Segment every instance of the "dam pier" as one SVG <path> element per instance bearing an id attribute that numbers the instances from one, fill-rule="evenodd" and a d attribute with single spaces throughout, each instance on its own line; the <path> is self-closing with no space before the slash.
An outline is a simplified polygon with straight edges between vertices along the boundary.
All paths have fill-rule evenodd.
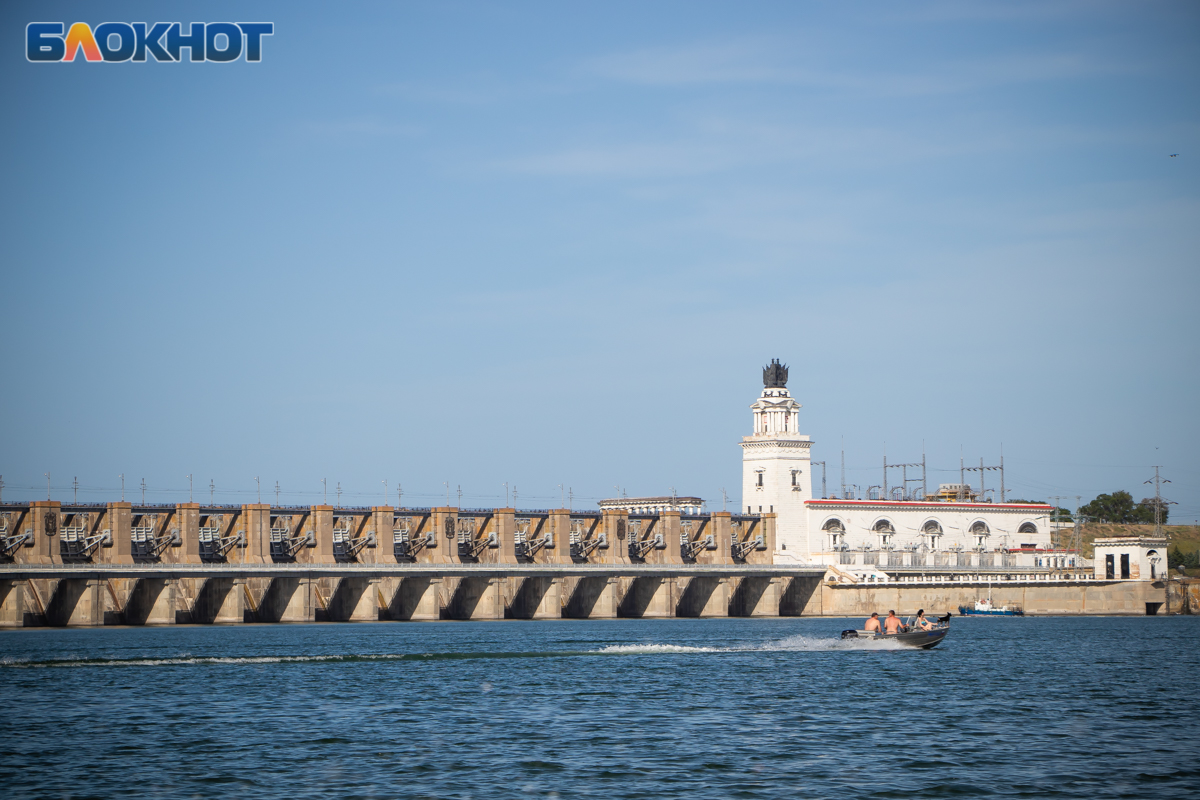
<path id="1" fill-rule="evenodd" d="M 393 620 L 757 616 L 799 614 L 825 574 L 824 566 L 773 565 L 774 516 L 709 513 L 490 509 L 398 508 L 273 507 L 264 503 L 235 506 L 103 504 L 68 505 L 47 501 L 0 506 L 0 528 L 4 563 L 0 563 L 0 626 L 225 623 Z"/>

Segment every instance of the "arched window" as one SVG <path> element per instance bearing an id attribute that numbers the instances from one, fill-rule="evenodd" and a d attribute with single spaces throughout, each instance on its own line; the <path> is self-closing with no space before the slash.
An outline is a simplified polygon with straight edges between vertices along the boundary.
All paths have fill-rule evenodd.
<path id="1" fill-rule="evenodd" d="M 1157 551 L 1152 549 L 1152 550 L 1147 551 L 1146 555 L 1150 565 L 1150 576 L 1151 580 L 1155 580 L 1157 577 L 1157 564 L 1161 561 Z"/>
<path id="2" fill-rule="evenodd" d="M 836 550 L 842 549 L 845 543 L 845 527 L 839 518 L 834 518 L 827 521 L 821 528 L 830 536 L 831 549 Z"/>
<path id="3" fill-rule="evenodd" d="M 938 549 L 943 532 L 942 527 L 938 521 L 934 520 L 928 520 L 922 527 L 922 535 L 928 539 L 928 546 L 934 550 Z"/>
<path id="4" fill-rule="evenodd" d="M 1020 525 L 1018 529 L 1018 533 L 1023 534 L 1037 534 L 1037 529 L 1036 525 L 1030 522 L 1025 522 Z"/>
<path id="5" fill-rule="evenodd" d="M 970 530 L 971 535 L 975 537 L 976 543 L 976 547 L 981 550 L 985 548 L 987 539 L 990 535 L 990 529 L 986 523 L 981 520 L 972 524 Z"/>
<path id="6" fill-rule="evenodd" d="M 879 541 L 881 549 L 890 549 L 895 531 L 894 527 L 889 520 L 884 519 L 878 521 L 873 527 L 873 529 L 879 537 Z"/>

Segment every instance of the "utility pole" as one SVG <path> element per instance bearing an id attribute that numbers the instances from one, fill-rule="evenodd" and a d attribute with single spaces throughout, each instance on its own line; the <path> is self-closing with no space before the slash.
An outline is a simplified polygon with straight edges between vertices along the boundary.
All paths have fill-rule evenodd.
<path id="1" fill-rule="evenodd" d="M 841 495 L 840 499 L 845 499 L 846 491 L 845 475 L 844 452 L 844 437 L 842 437 L 841 462 Z"/>
<path id="2" fill-rule="evenodd" d="M 215 484 L 214 479 L 210 478 L 210 506 L 215 504 L 214 495 L 215 497 Z"/>
<path id="3" fill-rule="evenodd" d="M 457 485 L 457 501 L 458 505 L 455 507 L 461 507 L 461 503 L 462 493 L 461 485 Z"/>
<path id="4" fill-rule="evenodd" d="M 1076 551 L 1077 555 L 1075 556 L 1077 565 L 1082 557 L 1082 533 L 1079 522 L 1079 511 L 1081 496 L 1075 496 L 1076 501 L 1075 508 L 1075 524 L 1073 530 L 1071 548 Z"/>
<path id="5" fill-rule="evenodd" d="M 563 492 L 563 486 L 564 485 L 560 484 L 556 486 L 560 489 L 560 508 L 565 507 L 565 496 Z"/>
<path id="6" fill-rule="evenodd" d="M 397 509 L 402 508 L 402 485 L 398 483 L 397 488 L 398 498 L 397 505 Z"/>
<path id="7" fill-rule="evenodd" d="M 922 502 L 928 497 L 926 479 L 926 456 L 924 440 L 922 440 Z"/>
<path id="8" fill-rule="evenodd" d="M 125 476 L 121 473 L 119 476 L 121 480 L 121 502 L 124 503 L 124 492 L 125 488 L 124 481 Z"/>
<path id="9" fill-rule="evenodd" d="M 822 461 L 818 462 L 811 462 L 811 466 L 821 465 L 822 470 L 821 495 L 822 499 L 827 499 L 826 480 L 826 461 Z"/>
<path id="10" fill-rule="evenodd" d="M 723 499 L 723 506 L 722 510 L 724 513 L 727 509 L 727 495 L 726 490 L 722 486 L 721 491 Z"/>
<path id="11" fill-rule="evenodd" d="M 518 501 L 518 487 L 514 484 L 512 488 L 512 497 L 514 511 L 516 509 Z"/>
<path id="12" fill-rule="evenodd" d="M 4 485 L 3 478 L 2 480 L 2 475 L 0 475 L 0 503 L 2 503 L 2 493 Z"/>
<path id="13" fill-rule="evenodd" d="M 76 475 L 73 480 L 74 498 L 74 502 L 77 506 L 78 502 L 78 480 Z"/>
<path id="14" fill-rule="evenodd" d="M 508 502 L 509 504 L 509 487 L 507 482 L 504 482 L 503 485 L 505 489 L 506 494 L 505 495 L 505 508 L 509 507 Z"/>
<path id="15" fill-rule="evenodd" d="M 446 507 L 449 508 L 449 494 L 448 481 L 443 481 L 446 492 Z"/>
<path id="16" fill-rule="evenodd" d="M 144 478 L 141 481 L 142 503 L 144 507 L 145 504 L 145 498 L 146 484 Z"/>
<path id="17" fill-rule="evenodd" d="M 957 500 L 961 502 L 965 499 L 964 497 L 965 471 L 962 447 L 960 444 L 960 480 Z"/>
<path id="18" fill-rule="evenodd" d="M 1155 538 L 1163 538 L 1163 534 L 1161 518 L 1164 504 L 1161 494 L 1161 484 L 1171 482 L 1160 477 L 1160 466 L 1155 465 L 1155 479 L 1145 481 L 1144 484 L 1154 483 L 1155 489 Z M 1166 567 L 1166 576 L 1164 584 L 1165 615 L 1170 616 L 1170 589 L 1171 575 L 1169 554 L 1165 557 Z"/>
<path id="19" fill-rule="evenodd" d="M 385 506 L 388 499 L 387 480 L 383 478 L 382 482 L 384 487 L 384 493 L 383 502 Z"/>
<path id="20" fill-rule="evenodd" d="M 276 502 L 275 504 L 277 508 L 279 505 L 280 486 L 278 480 L 275 487 Z"/>
<path id="21" fill-rule="evenodd" d="M 569 501 L 568 508 L 573 510 L 573 489 L 569 486 L 567 494 Z"/>
<path id="22" fill-rule="evenodd" d="M 256 482 L 257 500 L 257 504 L 261 505 L 261 483 L 260 479 L 257 475 L 254 479 Z M 144 485 L 144 479 L 143 482 Z"/>
<path id="23" fill-rule="evenodd" d="M 340 481 L 336 485 L 337 502 L 337 506 L 340 510 L 340 498 L 342 491 L 340 485 Z"/>
<path id="24" fill-rule="evenodd" d="M 323 477 L 321 481 L 323 485 L 323 504 L 327 506 L 327 480 Z"/>
<path id="25" fill-rule="evenodd" d="M 1060 496 L 1051 496 L 1050 499 L 1054 500 L 1054 507 L 1051 513 L 1050 525 L 1052 538 L 1052 549 L 1056 549 L 1059 545 L 1059 538 L 1058 534 L 1059 528 L 1059 504 Z"/>
<path id="26" fill-rule="evenodd" d="M 47 480 L 47 500 L 48 502 L 51 498 L 50 473 L 46 472 L 45 476 Z"/>
<path id="27" fill-rule="evenodd" d="M 192 474 L 188 474 L 187 477 L 189 481 L 189 504 L 193 503 L 193 478 Z"/>
<path id="28" fill-rule="evenodd" d="M 1006 498 L 1004 468 L 1003 445 L 1001 442 L 1000 449 L 1000 475 L 1001 487 L 1000 489 L 1001 503 L 1005 503 Z"/>

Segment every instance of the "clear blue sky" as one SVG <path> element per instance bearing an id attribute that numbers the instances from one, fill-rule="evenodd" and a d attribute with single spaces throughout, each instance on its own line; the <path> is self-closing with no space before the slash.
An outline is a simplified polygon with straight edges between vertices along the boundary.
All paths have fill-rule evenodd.
<path id="1" fill-rule="evenodd" d="M 379 502 L 401 482 L 407 504 L 434 504 L 461 485 L 464 506 L 503 503 L 505 481 L 520 488 L 520 506 L 557 506 L 562 483 L 586 506 L 614 492 L 699 494 L 720 507 L 721 488 L 740 494 L 740 447 L 765 362 L 777 356 L 791 365 L 790 387 L 834 486 L 843 436 L 848 484 L 879 484 L 882 459 L 918 460 L 924 441 L 934 482 L 957 480 L 959 457 L 996 463 L 1003 443 L 1010 494 L 1032 500 L 1126 489 L 1143 498 L 1152 464 L 1163 464 L 1175 518 L 1200 518 L 1198 257 L 1200 250 L 1200 6 L 1194 3 L 253 3 L 6 3 L 0 9 L 0 90 L 5 110 L 0 157 L 0 466 L 6 499 L 43 497 L 49 471 L 55 498 L 108 499 L 146 479 L 149 501 L 186 500 L 188 473 L 225 503 L 253 500 L 256 476 L 287 503 L 319 502 L 323 476 L 351 503 Z M 261 64 L 29 64 L 23 34 L 28 21 L 243 21 L 274 21 Z"/>

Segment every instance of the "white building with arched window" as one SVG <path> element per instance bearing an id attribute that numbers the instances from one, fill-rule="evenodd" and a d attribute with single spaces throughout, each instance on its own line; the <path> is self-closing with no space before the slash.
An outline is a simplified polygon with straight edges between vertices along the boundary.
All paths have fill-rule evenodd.
<path id="1" fill-rule="evenodd" d="M 764 389 L 752 406 L 754 432 L 742 439 L 743 461 L 742 511 L 749 514 L 770 513 L 776 514 L 776 562 L 927 567 L 1037 567 L 1049 565 L 1059 568 L 1080 566 L 1078 554 L 1054 549 L 1050 516 L 1054 508 L 1046 504 L 995 503 L 979 501 L 968 487 L 953 485 L 920 501 L 828 499 L 813 497 L 810 453 L 814 442 L 800 432 L 799 405 L 786 388 L 788 368 L 774 359 L 763 371 Z"/>
<path id="2" fill-rule="evenodd" d="M 807 528 L 815 533 L 809 543 L 810 560 L 817 563 L 855 565 L 978 567 L 1038 566 L 1037 557 L 1053 550 L 1050 523 L 1051 505 L 1037 504 L 932 502 L 824 499 L 816 498 L 806 501 Z M 777 561 L 791 561 L 782 551 Z"/>

